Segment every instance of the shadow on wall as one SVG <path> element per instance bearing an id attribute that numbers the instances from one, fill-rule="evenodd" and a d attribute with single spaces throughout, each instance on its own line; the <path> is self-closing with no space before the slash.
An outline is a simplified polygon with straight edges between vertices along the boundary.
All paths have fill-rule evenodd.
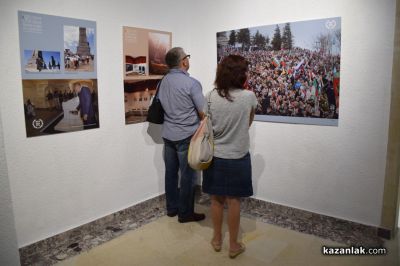
<path id="1" fill-rule="evenodd" d="M 256 133 L 255 126 L 254 121 L 249 131 L 250 139 L 250 152 L 252 160 L 252 178 L 253 190 L 255 197 L 258 193 L 258 185 L 261 178 L 261 176 L 266 166 L 264 159 L 261 154 L 257 154 L 253 152 L 255 149 L 255 138 L 256 136 L 255 131 Z"/>
<path id="2" fill-rule="evenodd" d="M 154 164 L 157 169 L 160 187 L 160 191 L 164 191 L 165 190 L 164 185 L 165 187 L 164 172 L 164 145 L 163 145 L 161 149 L 159 149 L 158 145 L 156 147 L 156 151 L 154 157 Z M 162 135 L 162 125 L 155 124 L 151 123 L 148 123 L 147 131 L 147 135 L 151 137 L 152 141 L 148 140 L 148 137 L 145 136 L 146 142 L 147 144 L 151 145 L 155 143 L 156 144 L 164 144 L 164 140 L 163 142 Z M 202 171 L 197 171 L 196 174 L 196 179 L 195 183 L 198 185 L 201 185 L 202 175 L 201 176 Z M 180 177 L 180 171 L 179 173 L 179 179 Z"/>
<path id="3" fill-rule="evenodd" d="M 158 144 L 162 144 L 164 143 L 161 135 L 162 125 L 155 124 L 151 123 L 148 123 L 147 133 L 152 139 L 154 143 Z M 147 142 L 145 143 L 149 144 L 151 143 Z"/>
<path id="4" fill-rule="evenodd" d="M 146 132 L 142 132 L 147 145 L 155 146 L 155 151 L 153 161 L 156 168 L 159 182 L 159 191 L 164 191 L 165 182 L 164 177 L 165 168 L 164 163 L 163 150 L 165 146 L 155 145 L 153 144 L 164 144 L 161 134 L 162 129 L 162 125 L 148 123 L 147 130 Z M 258 184 L 265 167 L 265 162 L 261 154 L 255 154 L 251 153 L 252 157 L 252 179 L 254 194 L 256 195 L 258 192 Z M 249 132 L 250 136 L 250 151 L 253 151 L 255 147 L 255 125 L 252 125 Z M 202 176 L 201 171 L 197 171 L 196 184 L 201 185 Z M 146 125 L 142 128 L 145 129 Z"/>
<path id="5" fill-rule="evenodd" d="M 147 124 L 147 129 L 145 133 L 146 125 L 143 126 L 143 131 L 142 133 L 145 140 L 146 144 L 150 146 L 154 146 L 154 150 L 153 165 L 156 169 L 159 186 L 159 191 L 164 193 L 165 189 L 165 182 L 164 178 L 165 168 L 163 155 L 164 153 L 164 145 L 159 145 L 164 143 L 161 134 L 162 129 L 162 125 L 155 124 L 146 122 Z"/>

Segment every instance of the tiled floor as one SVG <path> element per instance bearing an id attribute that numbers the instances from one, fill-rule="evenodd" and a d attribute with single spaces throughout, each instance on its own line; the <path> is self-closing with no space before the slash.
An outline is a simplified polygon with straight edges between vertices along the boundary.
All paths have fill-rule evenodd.
<path id="1" fill-rule="evenodd" d="M 344 246 L 342 244 L 260 222 L 255 220 L 241 217 L 241 237 L 247 248 L 246 252 L 232 260 L 228 256 L 228 233 L 225 233 L 224 244 L 221 253 L 214 252 L 209 243 L 212 235 L 212 226 L 208 208 L 203 206 L 196 206 L 200 210 L 205 212 L 207 216 L 206 220 L 198 223 L 179 224 L 176 218 L 170 218 L 166 216 L 133 231 L 128 232 L 121 236 L 102 245 L 96 247 L 91 250 L 57 264 L 61 266 L 92 266 L 169 265 L 252 265 L 275 265 L 288 266 L 295 265 L 304 266 L 311 265 L 344 266 L 348 265 L 371 266 L 399 266 L 399 243 L 398 238 L 391 241 L 386 241 L 385 245 L 388 249 L 388 254 L 383 256 L 322 256 L 321 251 L 321 246 Z"/>

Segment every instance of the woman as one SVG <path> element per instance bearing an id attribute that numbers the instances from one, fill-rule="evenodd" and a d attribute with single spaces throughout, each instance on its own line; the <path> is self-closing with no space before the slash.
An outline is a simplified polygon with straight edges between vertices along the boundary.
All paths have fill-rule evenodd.
<path id="1" fill-rule="evenodd" d="M 212 164 L 203 174 L 203 191 L 211 195 L 211 211 L 214 230 L 214 234 L 211 243 L 215 251 L 220 251 L 222 244 L 222 229 L 224 203 L 227 202 L 228 208 L 228 225 L 230 238 L 229 253 L 230 258 L 234 258 L 245 250 L 243 243 L 238 242 L 238 235 L 240 220 L 240 198 L 253 195 L 251 175 L 251 164 L 249 150 L 249 135 L 248 131 L 254 117 L 254 113 L 257 106 L 257 99 L 253 92 L 243 89 L 247 76 L 248 62 L 240 55 L 229 55 L 218 65 L 215 83 L 216 89 L 207 94 L 206 98 L 209 103 L 205 111 L 209 106 L 214 134 L 214 156 Z"/>

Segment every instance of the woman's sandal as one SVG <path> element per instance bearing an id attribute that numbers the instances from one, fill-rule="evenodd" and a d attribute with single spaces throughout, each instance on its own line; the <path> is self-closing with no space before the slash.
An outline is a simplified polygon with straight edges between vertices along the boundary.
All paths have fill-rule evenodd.
<path id="1" fill-rule="evenodd" d="M 222 247 L 222 243 L 216 243 L 212 241 L 211 240 L 211 244 L 214 250 L 214 251 L 219 252 L 221 251 Z"/>
<path id="2" fill-rule="evenodd" d="M 240 247 L 239 249 L 234 251 L 230 250 L 229 253 L 229 257 L 232 259 L 236 258 L 239 255 L 245 251 L 245 245 L 243 243 L 239 243 Z"/>

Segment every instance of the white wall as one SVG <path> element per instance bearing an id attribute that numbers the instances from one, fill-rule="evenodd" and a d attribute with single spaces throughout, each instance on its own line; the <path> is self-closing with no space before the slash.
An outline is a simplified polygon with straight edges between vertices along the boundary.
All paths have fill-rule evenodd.
<path id="1" fill-rule="evenodd" d="M 251 131 L 251 149 L 254 169 L 253 180 L 256 198 L 370 225 L 378 226 L 380 222 L 386 158 L 393 50 L 395 11 L 395 0 L 361 0 L 349 1 L 345 0 L 329 1 L 304 0 L 266 1 L 206 0 L 196 2 L 192 8 L 203 15 L 194 25 L 195 30 L 191 40 L 191 62 L 198 62 L 192 69 L 191 73 L 202 81 L 205 90 L 210 90 L 215 77 L 216 63 L 216 32 L 256 26 L 341 16 L 342 22 L 341 90 L 339 127 L 332 127 L 256 122 Z"/>
<path id="2" fill-rule="evenodd" d="M 203 83 L 205 91 L 211 90 L 216 66 L 216 32 L 236 28 L 337 16 L 342 16 L 341 114 L 338 127 L 324 127 L 256 122 L 251 130 L 255 197 L 282 204 L 372 225 L 379 225 L 381 208 L 386 152 L 392 56 L 393 50 L 394 0 L 317 1 L 313 0 L 259 1 L 167 1 L 157 0 L 149 1 L 49 0 L 33 1 L 12 0 L 0 4 L 0 23 L 2 27 L 0 57 L 4 63 L 0 65 L 1 81 L 0 102 L 9 175 L 19 247 L 26 245 L 67 230 L 160 194 L 164 192 L 162 146 L 155 144 L 147 134 L 147 123 L 125 126 L 124 121 L 122 62 L 122 25 L 173 31 L 173 44 L 185 47 L 192 56 L 190 72 Z M 97 21 L 97 41 L 100 129 L 44 137 L 26 138 L 23 113 L 17 17 L 18 10 Z"/>
<path id="3" fill-rule="evenodd" d="M 17 240 L 13 211 L 13 207 L 8 176 L 6 157 L 4 149 L 3 134 L 3 129 L 2 122 L 0 116 L 0 251 L 0 265 L 5 265 L 9 266 L 20 265 L 19 255 L 18 251 Z"/>

